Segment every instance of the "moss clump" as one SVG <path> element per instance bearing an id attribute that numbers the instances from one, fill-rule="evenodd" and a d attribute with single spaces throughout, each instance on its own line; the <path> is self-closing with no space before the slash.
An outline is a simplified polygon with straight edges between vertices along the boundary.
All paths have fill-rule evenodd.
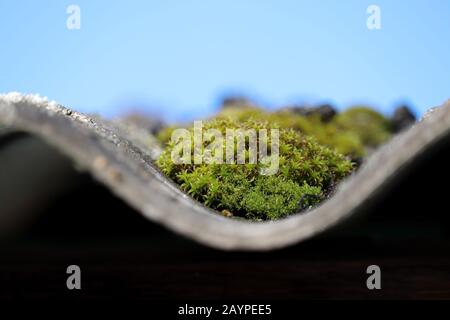
<path id="1" fill-rule="evenodd" d="M 275 123 L 282 128 L 291 128 L 306 135 L 315 137 L 319 143 L 335 149 L 337 151 L 352 158 L 359 158 L 365 156 L 365 148 L 360 138 L 357 133 L 337 126 L 333 121 L 325 123 L 322 121 L 320 115 L 314 115 L 306 116 L 298 114 L 289 110 L 284 110 L 273 112 L 266 112 L 261 109 L 255 108 L 237 109 L 239 108 L 228 108 L 222 111 L 215 117 L 223 119 L 232 119 L 242 121 L 250 119 Z"/>
<path id="2" fill-rule="evenodd" d="M 371 148 L 373 148 L 387 141 L 391 137 L 390 128 L 390 124 L 389 120 L 379 113 L 367 107 L 352 107 L 337 115 L 333 122 L 334 124 L 339 130 L 353 133 L 359 137 L 364 146 Z"/>
<path id="3" fill-rule="evenodd" d="M 243 109 L 231 107 L 220 111 L 216 117 L 224 119 L 232 119 L 242 121 L 249 119 L 264 121 L 268 121 L 272 123 L 276 123 L 283 128 L 291 128 L 304 134 L 315 137 L 319 143 L 330 147 L 345 155 L 349 156 L 354 159 L 362 158 L 366 155 L 366 151 L 375 147 L 387 141 L 391 135 L 389 127 L 389 120 L 379 113 L 367 107 L 356 107 L 348 109 L 334 117 L 330 122 L 323 122 L 319 114 L 314 114 L 307 116 L 296 113 L 291 110 L 284 110 L 272 112 L 267 112 L 256 107 Z"/>
<path id="4" fill-rule="evenodd" d="M 171 137 L 173 131 L 178 128 L 178 127 L 174 125 L 170 125 L 163 128 L 157 132 L 156 137 L 159 142 L 164 145 L 168 142 L 170 141 Z"/>
<path id="5" fill-rule="evenodd" d="M 167 146 L 157 162 L 162 171 L 180 185 L 182 189 L 193 197 L 211 208 L 247 218 L 269 220 L 277 219 L 296 212 L 300 206 L 305 207 L 314 205 L 324 199 L 332 186 L 352 171 L 352 163 L 342 155 L 334 150 L 320 144 L 313 138 L 292 129 L 279 128 L 279 168 L 276 174 L 268 176 L 259 174 L 266 164 L 259 162 L 252 164 L 238 164 L 234 162 L 230 164 L 174 164 L 171 156 L 176 144 L 168 142 Z M 249 120 L 244 122 L 228 119 L 215 119 L 202 123 L 205 130 L 212 128 L 217 129 L 225 136 L 226 129 L 265 129 L 269 132 L 275 126 L 267 121 Z M 194 139 L 194 129 L 188 129 L 192 140 Z M 211 141 L 204 141 L 202 147 L 206 147 Z M 237 146 L 234 142 L 234 151 L 237 152 Z M 268 145 L 270 150 L 271 142 L 269 137 Z M 256 136 L 259 144 L 260 136 Z"/>
<path id="6" fill-rule="evenodd" d="M 319 115 L 302 116 L 289 111 L 281 111 L 269 115 L 269 120 L 279 123 L 283 127 L 289 127 L 299 131 L 307 135 L 315 137 L 319 143 L 335 149 L 337 151 L 352 158 L 357 158 L 365 156 L 365 148 L 359 136 L 354 132 L 338 127 L 333 120 L 324 124 Z"/>

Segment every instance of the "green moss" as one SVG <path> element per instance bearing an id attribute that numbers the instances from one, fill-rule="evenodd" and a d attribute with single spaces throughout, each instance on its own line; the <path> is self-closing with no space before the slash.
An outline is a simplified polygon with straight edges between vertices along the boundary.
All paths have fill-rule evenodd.
<path id="1" fill-rule="evenodd" d="M 167 126 L 161 129 L 156 135 L 157 140 L 163 145 L 170 141 L 173 130 L 174 130 L 179 127 L 173 125 L 169 125 L 171 126 Z"/>
<path id="2" fill-rule="evenodd" d="M 219 113 L 213 117 L 219 119 L 230 119 L 238 121 L 246 121 L 250 119 L 257 119 L 262 120 L 266 117 L 268 113 L 261 108 L 253 107 L 248 107 L 242 108 L 238 106 L 228 106 L 228 107 L 221 109 Z"/>
<path id="3" fill-rule="evenodd" d="M 298 130 L 280 128 L 279 137 L 279 169 L 277 173 L 269 176 L 261 175 L 260 170 L 264 167 L 264 163 L 248 164 L 189 164 L 174 164 L 171 155 L 176 145 L 170 141 L 157 162 L 162 171 L 180 185 L 182 189 L 193 197 L 211 208 L 231 213 L 235 215 L 253 219 L 274 220 L 288 215 L 297 211 L 302 200 L 302 206 L 312 206 L 324 199 L 331 186 L 350 173 L 353 167 L 350 161 L 334 150 L 318 143 L 315 138 L 302 133 Z M 213 119 L 203 123 L 204 130 L 212 128 L 217 129 L 224 135 L 226 129 L 265 129 L 269 131 L 276 126 L 269 121 L 253 120 L 241 121 L 229 119 L 222 119 L 219 115 L 218 119 Z M 192 127 L 189 132 L 193 141 L 194 133 Z M 204 141 L 203 148 L 207 146 L 210 142 Z M 269 138 L 268 145 L 272 143 Z M 234 149 L 236 153 L 236 143 Z"/>
<path id="4" fill-rule="evenodd" d="M 172 133 L 176 126 L 170 126 L 159 132 L 157 138 L 167 146 L 157 162 L 162 171 L 180 185 L 183 190 L 207 206 L 223 212 L 226 216 L 233 215 L 254 219 L 272 220 L 284 217 L 306 207 L 312 206 L 324 199 L 331 188 L 341 179 L 352 171 L 354 165 L 347 159 L 356 159 L 364 157 L 367 151 L 385 142 L 390 137 L 389 122 L 384 116 L 366 107 L 351 108 L 335 116 L 331 121 L 323 122 L 318 114 L 305 116 L 290 110 L 283 110 L 271 112 L 249 105 L 244 107 L 231 105 L 224 108 L 213 118 L 203 123 L 205 130 L 212 128 L 219 129 L 223 135 L 226 128 L 255 129 L 263 129 L 280 128 L 280 147 L 279 169 L 276 175 L 268 176 L 261 175 L 260 170 L 264 165 L 260 163 L 240 165 L 235 163 L 231 164 L 174 164 L 170 158 L 175 146 L 170 140 Z M 249 154 L 245 156 L 248 163 Z M 192 138 L 193 130 L 189 129 Z M 203 148 L 209 143 L 204 143 Z"/>
<path id="5" fill-rule="evenodd" d="M 224 119 L 232 119 L 242 121 L 250 119 L 262 121 L 267 121 L 278 124 L 281 128 L 291 128 L 304 134 L 315 137 L 319 143 L 333 148 L 337 151 L 352 158 L 360 158 L 366 156 L 366 150 L 374 148 L 387 141 L 391 135 L 389 128 L 389 120 L 379 113 L 367 107 L 357 107 L 351 108 L 337 115 L 332 121 L 324 123 L 321 119 L 319 115 L 304 116 L 289 110 L 270 112 L 265 111 L 256 107 L 240 109 L 231 107 L 223 110 L 216 117 Z"/>
<path id="6" fill-rule="evenodd" d="M 282 128 L 291 128 L 304 134 L 315 137 L 319 143 L 335 149 L 340 153 L 347 155 L 353 158 L 359 158 L 365 156 L 365 147 L 358 131 L 352 131 L 348 130 L 348 126 L 337 126 L 335 122 L 323 123 L 319 115 L 303 116 L 288 110 L 269 112 L 254 107 L 242 109 L 236 108 L 228 108 L 220 111 L 216 117 L 222 119 L 231 119 L 241 121 L 245 121 L 250 119 L 254 120 L 265 121 L 276 124 Z"/>
<path id="7" fill-rule="evenodd" d="M 367 107 L 353 107 L 337 115 L 333 122 L 333 123 L 339 130 L 357 135 L 360 139 L 364 146 L 373 148 L 387 141 L 391 137 L 389 120 L 379 113 Z"/>

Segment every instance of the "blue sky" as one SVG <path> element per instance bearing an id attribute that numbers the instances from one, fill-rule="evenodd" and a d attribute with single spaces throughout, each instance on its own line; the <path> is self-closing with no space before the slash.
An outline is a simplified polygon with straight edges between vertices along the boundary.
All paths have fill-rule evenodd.
<path id="1" fill-rule="evenodd" d="M 177 1 L 122 1 L 2 0 L 0 4 L 0 92 L 16 91 L 38 93 L 78 110 L 114 116 L 130 108 L 141 108 L 170 120 L 191 119 L 214 110 L 225 93 L 243 93 L 269 106 L 300 102 L 330 102 L 341 108 L 360 103 L 370 104 L 388 114 L 396 104 L 406 102 L 413 106 L 418 114 L 450 98 L 450 1 L 443 0 L 389 1 L 373 0 L 259 1 L 255 0 Z M 66 9 L 72 3 L 81 8 L 81 30 L 68 30 Z M 381 30 L 367 30 L 367 6 L 377 4 L 381 10 Z"/>

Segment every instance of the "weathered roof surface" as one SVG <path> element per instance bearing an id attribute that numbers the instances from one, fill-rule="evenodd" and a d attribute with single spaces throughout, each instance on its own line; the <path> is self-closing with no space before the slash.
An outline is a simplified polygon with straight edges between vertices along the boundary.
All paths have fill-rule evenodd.
<path id="1" fill-rule="evenodd" d="M 445 104 L 429 113 L 416 125 L 393 138 L 390 142 L 375 152 L 356 173 L 341 183 L 333 197 L 306 213 L 294 215 L 282 220 L 269 222 L 255 222 L 226 218 L 216 212 L 205 207 L 185 194 L 175 185 L 159 172 L 152 161 L 160 151 L 150 134 L 123 125 L 110 122 L 79 113 L 35 95 L 24 95 L 13 93 L 0 96 L 0 133 L 19 131 L 39 137 L 58 149 L 78 167 L 88 171 L 100 182 L 146 217 L 171 229 L 206 245 L 222 249 L 234 250 L 265 250 L 283 247 L 309 238 L 331 228 L 353 216 L 363 212 L 368 203 L 387 190 L 389 186 L 400 174 L 412 169 L 414 164 L 424 154 L 434 149 L 438 143 L 450 138 L 450 103 Z M 34 159 L 29 159 L 31 166 Z M 0 180 L 7 176 L 0 175 Z"/>

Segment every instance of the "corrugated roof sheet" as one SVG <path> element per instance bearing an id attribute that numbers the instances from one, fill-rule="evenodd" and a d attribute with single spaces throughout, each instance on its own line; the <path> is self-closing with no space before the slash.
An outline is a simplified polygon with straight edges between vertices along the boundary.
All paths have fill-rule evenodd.
<path id="1" fill-rule="evenodd" d="M 149 219 L 206 245 L 226 250 L 265 250 L 283 247 L 302 241 L 331 228 L 353 216 L 362 213 L 371 200 L 386 192 L 390 184 L 401 174 L 413 168 L 422 155 L 432 151 L 438 143 L 450 138 L 450 102 L 432 111 L 413 127 L 401 133 L 374 153 L 362 166 L 358 171 L 339 185 L 335 194 L 328 200 L 304 214 L 298 214 L 278 221 L 264 222 L 253 222 L 227 218 L 205 207 L 185 194 L 156 168 L 153 161 L 160 151 L 152 136 L 147 132 L 130 127 L 123 123 L 115 123 L 82 114 L 35 95 L 23 95 L 15 93 L 0 96 L 0 132 L 7 136 L 14 132 L 24 132 L 41 140 L 56 148 L 78 168 L 85 170 L 131 206 Z M 9 179 L 3 172 L 0 179 Z M 33 166 L 33 159 L 28 160 Z"/>

